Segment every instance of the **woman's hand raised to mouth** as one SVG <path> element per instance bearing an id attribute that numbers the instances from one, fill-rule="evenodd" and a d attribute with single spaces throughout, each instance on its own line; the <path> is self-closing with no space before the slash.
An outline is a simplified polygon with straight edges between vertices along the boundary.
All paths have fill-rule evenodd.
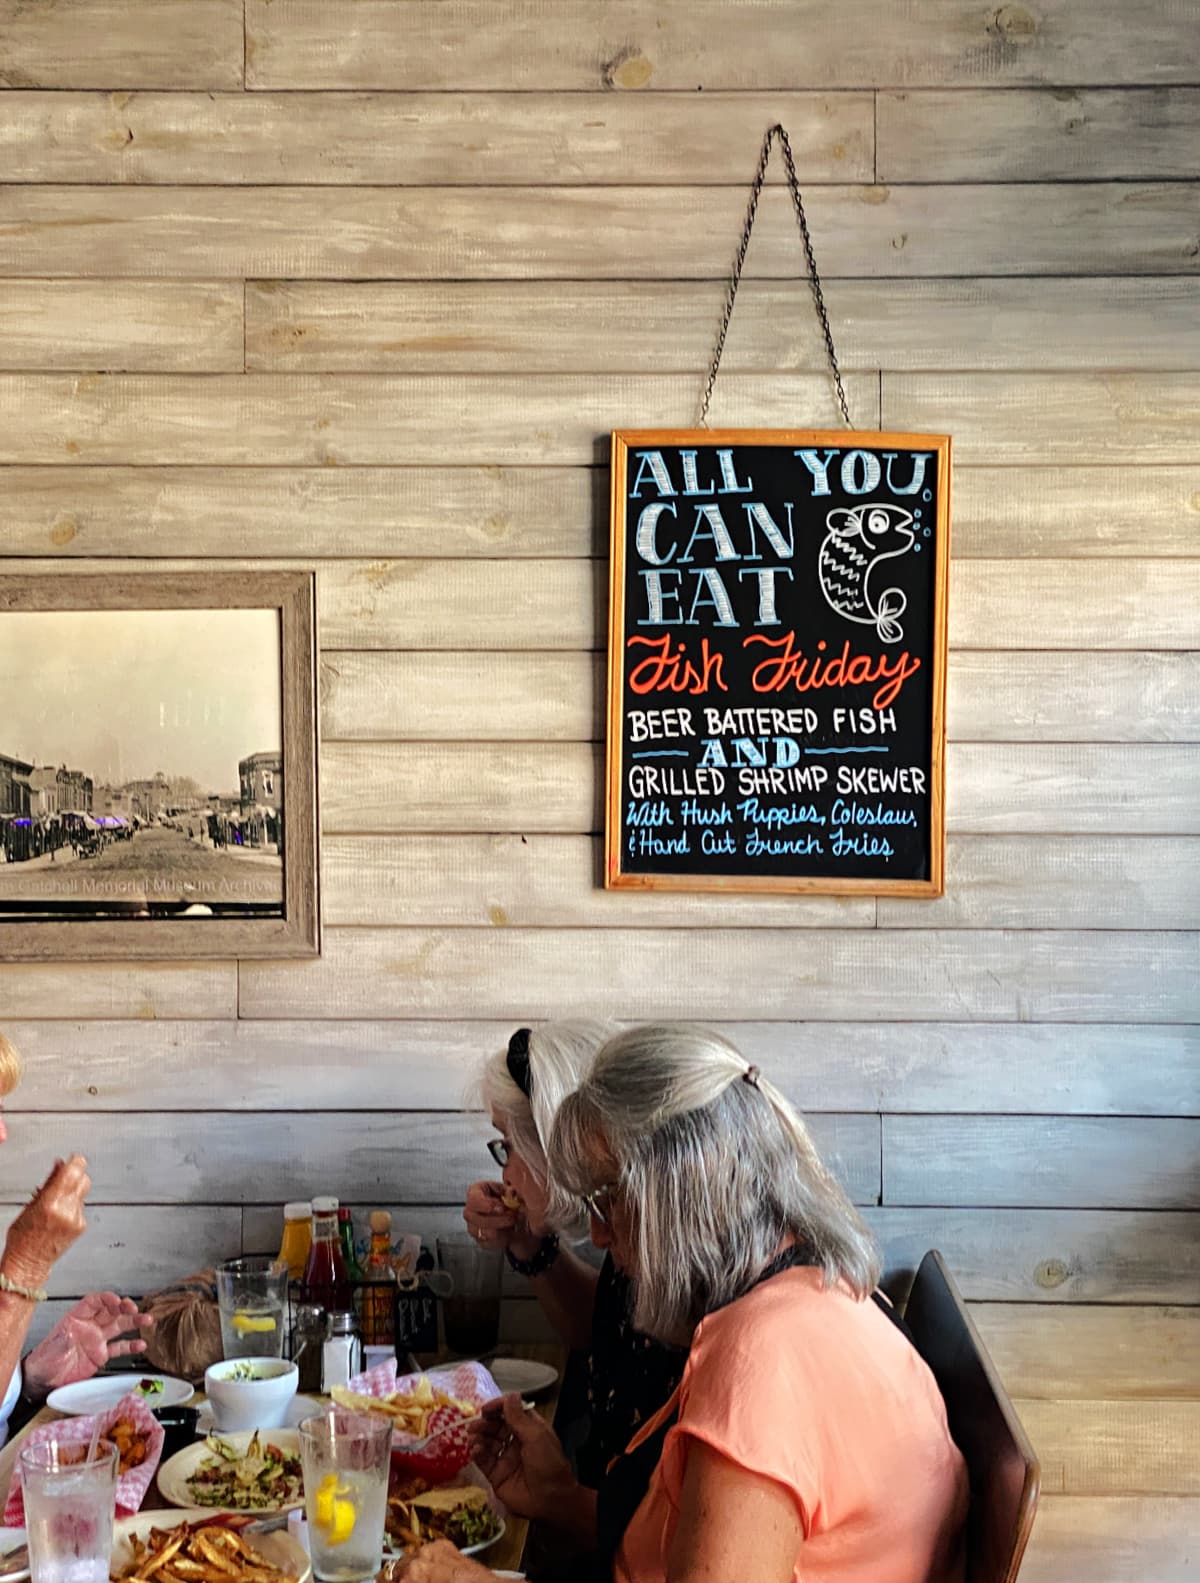
<path id="1" fill-rule="evenodd" d="M 525 1222 L 519 1197 L 514 1208 L 505 1195 L 515 1196 L 503 1182 L 479 1181 L 469 1187 L 462 1215 L 469 1232 L 482 1248 L 510 1249 L 517 1258 L 530 1258 L 537 1252 L 541 1239 L 530 1231 Z"/>

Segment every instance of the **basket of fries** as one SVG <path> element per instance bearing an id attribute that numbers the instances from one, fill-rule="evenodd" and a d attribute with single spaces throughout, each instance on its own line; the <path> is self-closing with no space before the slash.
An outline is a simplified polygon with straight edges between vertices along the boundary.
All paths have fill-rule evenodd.
<path id="1" fill-rule="evenodd" d="M 487 1369 L 476 1363 L 466 1363 L 433 1373 L 397 1376 L 394 1357 L 353 1378 L 346 1388 L 335 1387 L 331 1394 L 338 1404 L 353 1410 L 383 1412 L 393 1420 L 393 1466 L 437 1483 L 453 1476 L 471 1461 L 470 1426 L 484 1404 L 502 1394 Z"/>
<path id="2" fill-rule="evenodd" d="M 102 1413 L 46 1424 L 31 1430 L 23 1444 L 38 1445 L 54 1440 L 61 1446 L 79 1445 L 81 1461 L 85 1454 L 98 1420 L 100 1438 L 112 1441 L 118 1449 L 118 1476 L 114 1492 L 117 1515 L 127 1516 L 139 1510 L 159 1464 L 165 1436 L 164 1431 L 142 1398 L 132 1393 Z M 24 1526 L 23 1492 L 18 1468 L 14 1465 L 4 1512 L 5 1526 Z"/>
<path id="3" fill-rule="evenodd" d="M 112 1577 L 119 1583 L 294 1583 L 309 1570 L 296 1540 L 281 1532 L 245 1538 L 228 1520 L 202 1515 L 180 1520 L 177 1513 L 163 1512 L 140 1518 L 130 1531 L 115 1534 L 112 1556 Z"/>

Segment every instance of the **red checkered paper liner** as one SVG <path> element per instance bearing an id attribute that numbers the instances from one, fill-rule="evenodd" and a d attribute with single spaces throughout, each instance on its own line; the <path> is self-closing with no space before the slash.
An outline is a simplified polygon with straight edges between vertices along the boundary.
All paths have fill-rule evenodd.
<path id="1" fill-rule="evenodd" d="M 59 1444 L 89 1446 L 95 1424 L 99 1422 L 101 1439 L 121 1418 L 132 1422 L 147 1444 L 147 1455 L 141 1464 L 118 1477 L 115 1488 L 116 1513 L 118 1517 L 132 1515 L 140 1509 L 160 1461 L 164 1440 L 164 1430 L 142 1398 L 131 1393 L 101 1414 L 61 1420 L 35 1428 L 22 1440 L 22 1447 L 45 1444 L 55 1439 Z M 23 1493 L 18 1459 L 14 1464 L 4 1512 L 4 1525 L 16 1527 L 24 1526 Z"/>
<path id="2" fill-rule="evenodd" d="M 439 1407 L 430 1415 L 429 1432 L 423 1439 L 396 1428 L 393 1435 L 393 1457 L 408 1470 L 439 1482 L 462 1470 L 471 1460 L 472 1451 L 468 1423 L 453 1407 Z M 422 1377 L 428 1378 L 435 1388 L 480 1407 L 503 1394 L 486 1368 L 477 1363 L 463 1363 L 449 1368 L 398 1376 L 396 1358 L 390 1358 L 348 1381 L 350 1391 L 379 1398 L 414 1391 Z"/>

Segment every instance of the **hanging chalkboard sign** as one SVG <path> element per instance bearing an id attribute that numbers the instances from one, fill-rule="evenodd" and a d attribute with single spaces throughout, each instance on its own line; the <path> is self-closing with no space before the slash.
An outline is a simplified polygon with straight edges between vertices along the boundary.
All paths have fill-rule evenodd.
<path id="1" fill-rule="evenodd" d="M 606 883 L 609 887 L 940 895 L 943 891 L 946 598 L 948 567 L 950 438 L 882 433 L 699 430 L 621 432 L 613 434 Z"/>

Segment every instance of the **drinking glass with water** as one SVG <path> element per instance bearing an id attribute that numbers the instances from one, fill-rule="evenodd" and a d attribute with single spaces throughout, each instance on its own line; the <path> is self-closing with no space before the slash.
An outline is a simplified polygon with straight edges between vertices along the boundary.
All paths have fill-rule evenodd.
<path id="1" fill-rule="evenodd" d="M 217 1266 L 216 1274 L 223 1352 L 225 1360 L 250 1357 L 279 1358 L 283 1355 L 288 1276 L 287 1266 L 267 1255 L 249 1255 L 228 1260 Z"/>
<path id="2" fill-rule="evenodd" d="M 299 1428 L 309 1545 L 315 1576 L 323 1583 L 361 1583 L 376 1576 L 381 1566 L 392 1443 L 392 1421 L 382 1415 L 331 1408 L 326 1413 L 303 1420 Z"/>
<path id="3" fill-rule="evenodd" d="M 116 1445 L 101 1440 L 92 1446 L 52 1439 L 23 1448 L 19 1454 L 32 1583 L 108 1583 L 112 1542 L 118 1457 Z"/>

